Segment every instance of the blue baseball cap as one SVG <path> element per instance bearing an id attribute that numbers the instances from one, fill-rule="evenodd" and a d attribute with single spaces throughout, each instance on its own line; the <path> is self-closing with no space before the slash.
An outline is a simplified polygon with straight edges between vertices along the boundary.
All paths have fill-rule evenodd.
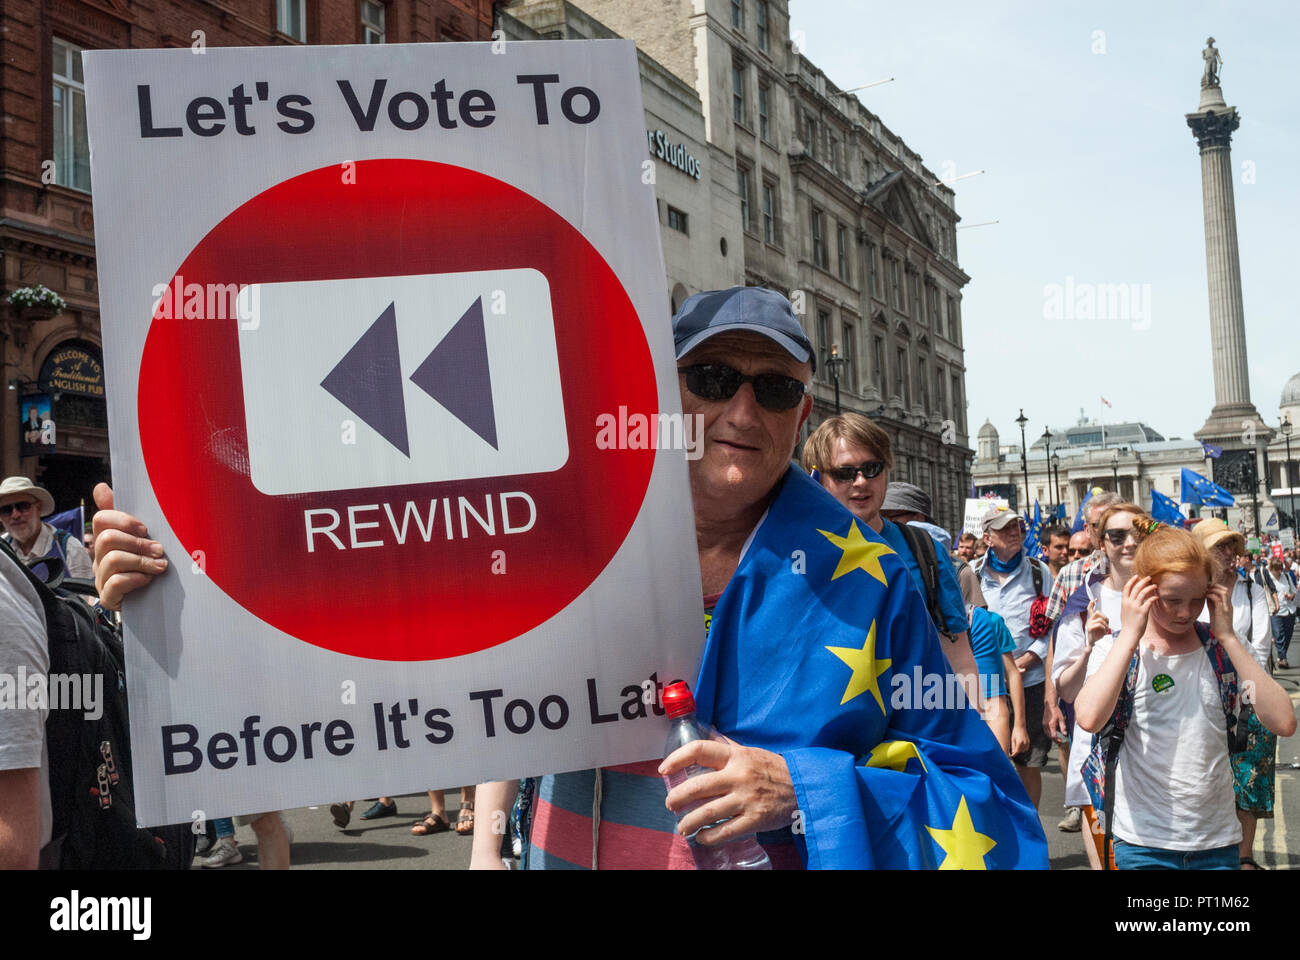
<path id="1" fill-rule="evenodd" d="M 676 358 L 680 359 L 697 346 L 717 334 L 729 331 L 747 331 L 764 335 L 778 344 L 799 362 L 809 362 L 816 371 L 815 352 L 788 300 L 776 291 L 760 287 L 737 286 L 724 290 L 708 291 L 689 296 L 673 319 Z"/>

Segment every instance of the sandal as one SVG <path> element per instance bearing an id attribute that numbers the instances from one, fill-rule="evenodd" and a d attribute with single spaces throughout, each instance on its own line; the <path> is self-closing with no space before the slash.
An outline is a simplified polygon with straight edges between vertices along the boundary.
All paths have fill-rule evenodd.
<path id="1" fill-rule="evenodd" d="M 456 833 L 462 836 L 472 835 L 474 826 L 474 806 L 472 801 L 461 803 L 459 812 L 455 827 Z"/>
<path id="2" fill-rule="evenodd" d="M 333 819 L 333 823 L 340 829 L 346 828 L 350 822 L 351 810 L 347 803 L 335 803 L 330 805 L 329 811 Z"/>
<path id="3" fill-rule="evenodd" d="M 430 813 L 420 820 L 414 821 L 411 827 L 411 834 L 418 836 L 425 836 L 445 832 L 450 829 L 450 825 L 444 817 Z"/>

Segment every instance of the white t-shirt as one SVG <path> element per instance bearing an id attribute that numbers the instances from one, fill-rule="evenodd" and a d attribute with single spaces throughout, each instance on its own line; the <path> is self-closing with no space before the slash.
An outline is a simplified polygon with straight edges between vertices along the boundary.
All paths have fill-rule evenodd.
<path id="1" fill-rule="evenodd" d="M 27 709 L 28 679 L 37 676 L 46 677 L 49 667 L 45 616 L 39 597 L 23 573 L 8 556 L 0 554 L 0 770 L 40 768 L 41 846 L 48 844 L 52 834 L 52 812 L 49 783 L 49 765 L 45 734 L 48 708 Z"/>
<path id="2" fill-rule="evenodd" d="M 1234 633 L 1240 642 L 1249 649 L 1259 665 L 1266 670 L 1271 642 L 1271 622 L 1268 610 L 1266 591 L 1257 583 L 1249 583 L 1249 598 L 1247 582 L 1238 578 L 1234 586 L 1231 598 L 1233 617 Z M 1198 618 L 1200 622 L 1209 624 L 1209 607 L 1207 602 Z"/>
<path id="3" fill-rule="evenodd" d="M 1071 730 L 1070 763 L 1066 773 L 1065 806 L 1088 806 L 1092 802 L 1083 781 L 1081 769 L 1092 749 L 1093 735 L 1076 724 Z M 1055 651 L 1053 655 L 1053 682 L 1058 684 L 1064 671 L 1086 653 L 1084 618 L 1074 613 L 1068 620 L 1062 622 L 1057 634 Z M 1122 593 L 1104 584 L 1089 587 L 1089 594 L 1097 600 L 1098 608 L 1109 620 L 1113 638 L 1119 632 Z M 1098 655 L 1094 650 L 1089 659 L 1088 676 Z"/>
<path id="4" fill-rule="evenodd" d="M 1237 819 L 1226 735 L 1226 723 L 1212 663 L 1202 648 L 1166 658 L 1142 645 L 1131 723 L 1127 727 L 1116 770 L 1113 834 L 1118 838 L 1135 845 L 1182 851 L 1209 850 L 1239 843 L 1242 833 Z M 1086 675 L 1091 677 L 1101 668 L 1115 641 L 1106 636 L 1095 644 Z"/>
<path id="5" fill-rule="evenodd" d="M 1295 614 L 1297 609 L 1296 589 L 1288 577 L 1284 569 L 1275 576 L 1271 569 L 1266 569 L 1265 575 L 1275 588 L 1278 604 L 1277 616 L 1286 616 Z"/>

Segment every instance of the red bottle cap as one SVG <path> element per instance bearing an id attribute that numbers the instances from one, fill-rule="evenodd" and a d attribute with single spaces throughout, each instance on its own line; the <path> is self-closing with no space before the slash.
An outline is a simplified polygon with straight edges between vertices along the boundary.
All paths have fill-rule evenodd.
<path id="1" fill-rule="evenodd" d="M 676 718 L 696 711 L 696 705 L 687 683 L 683 681 L 677 681 L 668 685 L 662 697 L 662 701 L 669 718 Z"/>

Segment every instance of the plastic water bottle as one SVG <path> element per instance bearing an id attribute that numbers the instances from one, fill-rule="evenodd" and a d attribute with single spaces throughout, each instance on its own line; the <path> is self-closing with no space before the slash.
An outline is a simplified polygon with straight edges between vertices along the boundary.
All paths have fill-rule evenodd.
<path id="1" fill-rule="evenodd" d="M 719 846 L 704 846 L 696 842 L 696 834 L 692 834 L 688 840 L 697 868 L 704 870 L 771 870 L 770 859 L 752 833 Z M 718 739 L 711 729 L 697 720 L 694 700 L 687 683 L 679 681 L 668 686 L 663 695 L 663 703 L 671 724 L 664 756 L 693 741 L 708 739 Z M 669 790 L 697 775 L 713 772 L 710 768 L 694 765 L 664 777 L 664 782 Z M 681 818 L 707 801 L 700 801 L 685 808 L 677 815 L 679 823 Z M 727 822 L 723 820 L 702 829 L 707 830 Z"/>

